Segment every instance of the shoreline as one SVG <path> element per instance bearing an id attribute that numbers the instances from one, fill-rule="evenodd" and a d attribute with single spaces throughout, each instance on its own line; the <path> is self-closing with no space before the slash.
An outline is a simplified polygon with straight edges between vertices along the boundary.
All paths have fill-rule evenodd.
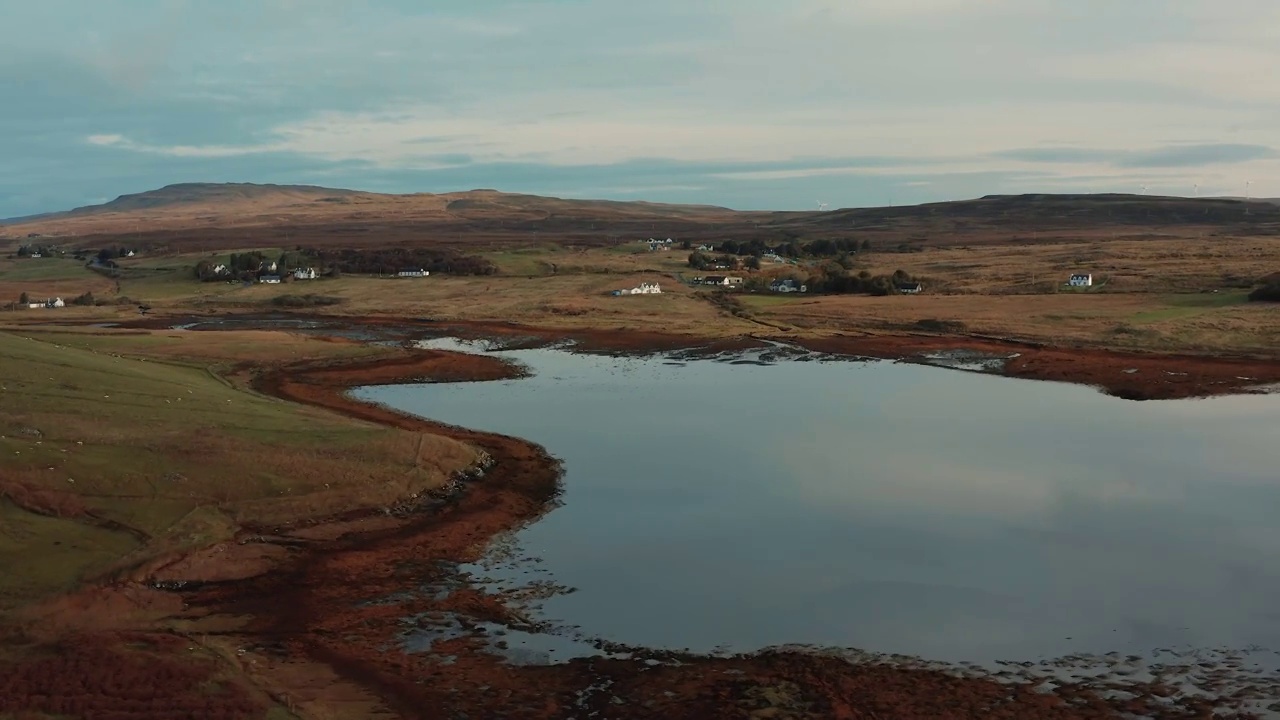
<path id="1" fill-rule="evenodd" d="M 463 491 L 394 509 L 366 509 L 268 527 L 244 527 L 237 537 L 238 547 L 273 549 L 249 576 L 226 571 L 244 562 L 236 552 L 201 565 L 199 574 L 216 580 L 144 590 L 132 582 L 115 589 L 141 591 L 166 602 L 180 629 L 171 633 L 235 663 L 253 687 L 306 717 L 333 717 L 334 707 L 359 708 L 351 716 L 560 718 L 569 716 L 693 718 L 714 717 L 807 718 L 1038 718 L 1068 720 L 1119 718 L 1122 712 L 1144 712 L 1154 718 L 1190 718 L 1222 703 L 1208 698 L 1168 697 L 1166 679 L 1127 684 L 1130 700 L 1103 699 L 1108 689 L 1084 679 L 1064 682 L 1048 693 L 1038 689 L 1044 680 L 1028 675 L 962 677 L 965 668 L 940 668 L 785 649 L 722 657 L 628 648 L 607 648 L 634 653 L 630 659 L 590 657 L 549 665 L 510 665 L 473 632 L 438 640 L 429 652 L 406 652 L 405 639 L 446 622 L 459 622 L 465 631 L 485 622 L 516 629 L 533 625 L 505 597 L 482 594 L 458 575 L 457 565 L 481 559 L 494 540 L 535 522 L 559 503 L 560 463 L 543 448 L 524 440 L 440 423 L 351 398 L 348 391 L 359 386 L 422 382 L 477 382 L 520 377 L 522 370 L 495 356 L 413 348 L 392 357 L 304 362 L 258 369 L 250 384 L 255 391 L 290 402 L 323 408 L 357 420 L 453 438 L 477 446 L 493 461 L 482 475 L 463 481 Z M 573 337 L 578 352 L 625 354 L 671 351 L 715 352 L 765 347 L 761 338 L 733 338 L 708 343 L 684 336 L 600 331 Z M 494 337 L 506 347 L 546 347 L 565 335 L 515 326 L 497 334 L 475 325 L 408 325 L 413 335 Z M 873 347 L 856 338 L 856 347 L 891 352 L 913 347 L 898 339 Z M 815 351 L 830 351 L 816 340 L 795 343 Z M 852 348 L 839 338 L 830 340 L 837 352 Z"/>
<path id="2" fill-rule="evenodd" d="M 265 372 L 255 388 L 290 401 L 311 404 L 361 419 L 476 443 L 495 460 L 488 472 L 443 506 L 370 529 L 352 528 L 327 541 L 292 548 L 294 556 L 283 569 L 241 582 L 184 593 L 190 607 L 254 618 L 242 631 L 245 638 L 277 637 L 285 659 L 253 651 L 238 655 L 243 667 L 257 667 L 259 684 L 273 686 L 271 668 L 309 664 L 315 674 L 333 673 L 341 683 L 368 692 L 389 710 L 407 717 L 449 716 L 453 712 L 487 717 L 512 707 L 527 709 L 513 717 L 561 718 L 602 682 L 629 687 L 632 698 L 646 698 L 652 707 L 619 708 L 609 697 L 588 698 L 589 705 L 617 717 L 722 717 L 728 708 L 743 708 L 742 717 L 987 717 L 1116 718 L 1118 707 L 1101 699 L 1087 683 L 1065 683 L 1052 692 L 1038 692 L 1033 681 L 959 676 L 936 668 L 849 662 L 838 657 L 794 651 L 768 651 L 725 658 L 639 650 L 632 659 L 585 658 L 554 665 L 525 666 L 508 664 L 472 636 L 440 640 L 430 653 L 407 653 L 389 649 L 406 637 L 405 618 L 439 616 L 517 626 L 526 622 L 499 597 L 487 596 L 459 582 L 447 565 L 478 560 L 494 538 L 533 522 L 555 506 L 559 494 L 560 464 L 543 449 L 524 440 L 445 425 L 351 398 L 347 392 L 356 386 L 413 382 L 486 381 L 520 376 L 520 370 L 495 357 L 416 349 L 403 359 L 329 363 Z M 1153 717 L 1185 717 L 1214 703 L 1187 697 L 1171 706 L 1154 691 L 1124 706 L 1149 710 Z M 406 586 L 436 588 L 454 583 L 446 595 L 404 593 Z M 416 677 L 448 682 L 449 692 L 411 680 Z M 774 688 L 771 700 L 759 701 L 759 687 Z M 380 597 L 396 597 L 392 603 L 368 605 Z M 293 530 L 288 527 L 270 529 L 286 538 Z M 286 692 L 298 702 L 304 696 L 294 687 Z M 878 707 L 881 714 L 867 714 L 859 707 Z"/>
<path id="3" fill-rule="evenodd" d="M 637 355 L 677 351 L 718 352 L 765 348 L 771 342 L 786 342 L 814 352 L 942 366 L 928 357 L 940 353 L 972 353 L 988 358 L 1008 358 L 989 374 L 1021 379 L 1061 382 L 1084 385 L 1125 400 L 1193 399 L 1235 394 L 1252 394 L 1280 385 L 1280 357 L 1269 357 L 1126 351 L 1080 346 L 1056 346 L 1019 340 L 942 334 L 832 334 L 758 333 L 717 337 L 675 334 L 623 328 L 558 328 L 489 321 L 443 321 L 382 316 L 345 316 L 308 313 L 274 313 L 262 315 L 192 316 L 156 317 L 119 324 L 120 328 L 165 329 L 177 324 L 211 324 L 217 326 L 271 327 L 282 323 L 312 323 L 327 327 L 365 328 L 390 333 L 401 339 L 450 337 L 497 340 L 507 349 L 544 347 L 568 341 L 578 353 Z"/>

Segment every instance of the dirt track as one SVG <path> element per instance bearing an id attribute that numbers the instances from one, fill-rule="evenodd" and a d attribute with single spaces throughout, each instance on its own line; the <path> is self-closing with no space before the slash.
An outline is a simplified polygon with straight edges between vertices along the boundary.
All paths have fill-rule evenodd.
<path id="1" fill-rule="evenodd" d="M 1067 685 L 1050 694 L 1033 691 L 1032 684 L 957 677 L 940 671 L 846 661 L 800 653 L 776 653 L 730 658 L 689 657 L 639 651 L 629 660 L 585 659 L 545 666 L 515 666 L 483 650 L 474 635 L 437 642 L 428 653 L 401 652 L 405 633 L 452 616 L 466 624 L 488 622 L 519 626 L 522 619 L 509 603 L 459 583 L 450 564 L 478 559 L 493 538 L 537 519 L 558 501 L 559 466 L 543 449 L 521 440 L 437 424 L 352 400 L 345 393 L 352 386 L 418 381 L 494 380 L 512 376 L 513 368 L 492 357 L 417 350 L 390 360 L 286 368 L 259 375 L 256 389 L 293 401 L 323 407 L 363 420 L 447 436 L 478 445 L 496 461 L 485 474 L 448 499 L 432 499 L 385 514 L 364 512 L 276 527 L 245 528 L 241 542 L 265 542 L 286 550 L 270 572 L 245 580 L 186 587 L 178 593 L 188 605 L 183 617 L 194 623 L 191 640 L 237 664 L 247 682 L 224 683 L 224 696 L 201 717 L 252 716 L 269 695 L 304 717 L 525 718 L 841 718 L 879 720 L 925 718 L 1119 718 L 1123 710 L 1160 718 L 1210 717 L 1211 702 L 1184 697 L 1174 705 L 1160 698 L 1170 692 L 1160 685 L 1128 686 L 1134 697 L 1105 703 L 1084 685 Z M 0 674 L 11 679 L 0 696 L 0 712 L 54 709 L 42 678 L 101 661 L 77 707 L 85 717 L 160 717 L 139 704 L 111 715 L 119 701 L 103 702 L 126 679 L 111 668 L 138 674 L 138 666 L 106 660 L 109 650 L 78 650 L 36 673 L 27 665 Z M 689 338 L 602 333 L 575 336 L 588 352 L 629 352 L 690 346 Z M 937 349 L 930 341 L 839 339 L 804 343 L 814 349 L 874 355 Z M 1181 385 L 1136 386 L 1151 396 L 1223 390 L 1212 383 L 1236 370 L 1201 359 L 1207 369 Z M 156 698 L 172 698 L 175 708 L 190 708 L 194 675 L 173 670 L 151 671 Z M 1031 350 L 1021 372 L 1034 378 L 1080 370 L 1068 352 Z M 545 343 L 552 335 L 514 327 L 503 333 L 472 326 L 472 334 L 502 334 L 512 343 Z M 96 636 L 76 641 L 79 648 L 109 647 L 123 636 Z M 1134 366 L 1126 357 L 1083 365 L 1096 371 Z M 722 342 L 724 348 L 752 343 L 742 339 Z M 436 328 L 451 335 L 460 328 Z"/>

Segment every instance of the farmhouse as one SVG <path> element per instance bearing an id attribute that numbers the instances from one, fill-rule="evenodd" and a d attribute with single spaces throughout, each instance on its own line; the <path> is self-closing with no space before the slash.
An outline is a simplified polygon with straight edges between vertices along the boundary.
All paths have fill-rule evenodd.
<path id="1" fill-rule="evenodd" d="M 701 284 L 708 285 L 726 287 L 734 287 L 742 285 L 744 278 L 733 276 L 710 275 L 701 279 Z"/>
<path id="2" fill-rule="evenodd" d="M 897 290 L 901 293 L 906 294 L 916 294 L 922 291 L 923 287 L 921 283 L 917 282 L 903 282 L 896 285 Z"/>
<path id="3" fill-rule="evenodd" d="M 309 280 L 317 278 L 317 271 L 313 268 L 298 268 L 293 271 L 293 276 L 295 280 Z"/>
<path id="4" fill-rule="evenodd" d="M 1093 283 L 1093 279 L 1091 274 L 1078 273 L 1071 275 L 1067 284 L 1073 287 L 1090 287 Z"/>
<path id="5" fill-rule="evenodd" d="M 59 297 L 46 300 L 42 302 L 28 302 L 27 307 L 31 309 L 58 308 L 65 307 L 65 301 Z"/>
<path id="6" fill-rule="evenodd" d="M 807 292 L 807 286 L 802 284 L 798 280 L 792 279 L 779 279 L 770 283 L 769 287 L 770 291 L 782 293 L 797 292 Z"/>
<path id="7" fill-rule="evenodd" d="M 262 284 L 277 284 L 281 283 L 281 277 L 278 275 L 262 275 L 258 278 L 258 282 Z"/>
<path id="8" fill-rule="evenodd" d="M 613 296 L 648 294 L 661 294 L 661 290 L 658 283 L 652 283 L 642 282 L 639 286 L 627 289 L 613 291 Z"/>
<path id="9" fill-rule="evenodd" d="M 402 269 L 397 273 L 397 277 L 428 277 L 430 272 L 420 268 L 416 269 L 409 268 L 411 269 Z"/>

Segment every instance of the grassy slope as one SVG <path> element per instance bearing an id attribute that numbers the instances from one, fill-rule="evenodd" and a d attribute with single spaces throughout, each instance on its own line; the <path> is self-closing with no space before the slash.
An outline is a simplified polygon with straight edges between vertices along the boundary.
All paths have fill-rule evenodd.
<path id="1" fill-rule="evenodd" d="M 223 337 L 220 349 L 203 336 L 187 348 L 174 334 L 93 336 L 76 334 L 0 334 L 0 483 L 0 492 L 59 517 L 40 517 L 6 502 L 0 509 L 0 567 L 21 571 L 0 573 L 0 613 L 46 594 L 66 589 L 137 550 L 132 561 L 159 550 L 212 543 L 227 536 L 239 522 L 268 522 L 386 502 L 440 483 L 449 473 L 473 461 L 471 449 L 447 440 L 362 424 L 246 392 L 183 356 L 223 363 L 255 356 L 276 359 L 358 353 L 357 347 L 265 333 L 237 338 L 258 341 L 264 350 Z M 133 534 L 94 527 L 78 512 L 81 506 L 100 520 L 128 525 Z"/>

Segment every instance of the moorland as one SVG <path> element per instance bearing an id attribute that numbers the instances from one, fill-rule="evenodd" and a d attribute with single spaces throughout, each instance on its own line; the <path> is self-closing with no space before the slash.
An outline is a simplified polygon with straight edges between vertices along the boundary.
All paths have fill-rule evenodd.
<path id="1" fill-rule="evenodd" d="M 1051 694 L 928 670 L 851 666 L 841 660 L 784 653 L 731 659 L 649 657 L 662 669 L 645 674 L 641 660 L 510 668 L 459 646 L 447 667 L 381 649 L 405 613 L 463 609 L 481 620 L 515 621 L 502 602 L 464 587 L 415 608 L 359 605 L 412 577 L 430 576 L 439 561 L 476 559 L 489 538 L 535 519 L 556 501 L 557 464 L 544 450 L 524 442 L 410 418 L 348 399 L 348 387 L 411 380 L 497 379 L 518 372 L 495 359 L 416 349 L 401 341 L 422 336 L 474 336 L 527 345 L 573 339 L 583 351 L 626 352 L 790 342 L 822 351 L 912 360 L 943 349 L 1004 356 L 1007 375 L 1085 383 L 1133 400 L 1240 392 L 1280 380 L 1280 304 L 1267 301 L 1280 273 L 1280 204 L 1260 200 L 1101 195 L 1002 196 L 920 206 L 796 212 L 741 212 L 717 207 L 564 200 L 482 190 L 441 195 L 387 195 L 301 186 L 190 184 L 120 198 L 108 204 L 0 223 L 0 568 L 0 717 L 441 717 L 456 716 L 562 717 L 568 706 L 614 709 L 611 698 L 589 691 L 607 677 L 633 717 L 1114 717 L 1118 710 L 1079 686 Z M 1187 718 L 1204 709 L 1188 698 L 1182 705 L 1151 701 L 1152 711 Z M 659 294 L 614 294 L 644 283 L 659 283 Z M 794 279 L 806 292 L 772 292 L 779 279 Z M 711 275 L 743 278 L 733 287 L 706 285 Z M 427 277 L 396 277 L 409 268 L 430 270 Z M 1088 287 L 1067 284 L 1078 273 L 1092 276 Z"/>

